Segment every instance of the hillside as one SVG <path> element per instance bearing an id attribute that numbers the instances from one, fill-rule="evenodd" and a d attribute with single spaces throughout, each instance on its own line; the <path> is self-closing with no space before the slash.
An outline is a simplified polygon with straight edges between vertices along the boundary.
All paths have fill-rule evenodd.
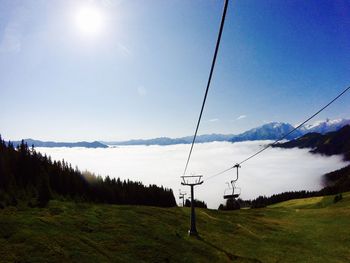
<path id="1" fill-rule="evenodd" d="M 309 133 L 299 138 L 285 143 L 278 144 L 274 147 L 288 148 L 292 148 L 296 147 L 301 148 L 312 148 L 311 152 L 315 153 L 319 153 L 327 155 L 343 154 L 345 160 L 350 160 L 350 126 L 348 125 L 337 131 L 324 134 L 316 133 Z"/>
<path id="2" fill-rule="evenodd" d="M 6 143 L 0 137 L 0 208 L 9 205 L 16 205 L 21 200 L 26 200 L 29 206 L 45 206 L 50 199 L 61 198 L 90 202 L 116 204 L 141 205 L 168 207 L 176 206 L 176 202 L 172 190 L 154 185 L 144 185 L 140 182 L 134 182 L 130 180 L 120 180 L 120 178 L 100 177 L 88 172 L 81 173 L 78 168 L 74 168 L 64 160 L 60 161 L 52 161 L 51 158 L 36 152 L 34 148 L 30 148 L 23 142 L 15 149 L 12 143 Z"/>
<path id="3" fill-rule="evenodd" d="M 345 161 L 350 161 L 350 126 L 346 125 L 338 131 L 326 133 L 327 134 L 314 133 L 310 133 L 303 136 L 299 138 L 285 143 L 281 143 L 274 146 L 274 147 L 289 148 L 310 148 L 310 152 L 328 155 L 329 156 L 342 154 Z M 321 192 L 322 194 L 329 193 L 341 192 L 350 190 L 350 165 L 323 175 L 324 183 L 325 187 Z"/>
<path id="4" fill-rule="evenodd" d="M 225 212 L 197 209 L 197 226 L 201 239 L 188 238 L 189 208 L 162 208 L 135 206 L 95 205 L 55 201 L 51 201 L 48 208 L 7 207 L 0 212 L 0 259 L 1 263 L 12 262 L 233 262 L 350 262 L 350 230 L 350 193 L 346 193 L 342 200 L 334 204 L 332 196 L 293 200 L 262 209 L 245 209 L 238 211 Z"/>

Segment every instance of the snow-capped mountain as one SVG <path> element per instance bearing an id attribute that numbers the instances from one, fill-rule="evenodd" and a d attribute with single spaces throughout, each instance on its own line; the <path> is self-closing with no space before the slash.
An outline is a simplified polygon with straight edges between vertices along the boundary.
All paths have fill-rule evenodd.
<path id="1" fill-rule="evenodd" d="M 306 125 L 300 129 L 303 133 L 315 132 L 323 134 L 330 132 L 336 131 L 340 129 L 346 125 L 350 125 L 350 120 L 348 119 L 339 119 L 331 120 L 327 119 L 324 121 L 318 121 L 313 124 Z"/>
<path id="2" fill-rule="evenodd" d="M 233 136 L 230 141 L 235 142 L 241 141 L 262 140 L 275 140 L 280 138 L 294 129 L 294 126 L 288 123 L 278 122 L 272 122 L 261 126 L 247 131 L 241 134 Z M 347 125 L 350 125 L 350 119 L 340 119 L 330 120 L 328 119 L 324 121 L 318 121 L 312 124 L 306 125 L 295 131 L 285 138 L 289 140 L 297 138 L 307 133 L 314 132 L 324 134 L 330 132 L 336 131 Z"/>
<path id="3" fill-rule="evenodd" d="M 241 134 L 233 136 L 231 140 L 229 141 L 236 142 L 241 141 L 264 140 L 275 140 L 280 138 L 294 129 L 294 128 L 291 124 L 287 123 L 277 122 L 272 122 L 263 125 L 259 127 L 249 130 Z M 289 135 L 288 135 L 286 139 L 293 139 L 299 137 L 304 134 L 300 131 L 296 130 L 296 131 Z"/>
<path id="4" fill-rule="evenodd" d="M 294 129 L 294 128 L 291 124 L 279 122 L 271 122 L 237 135 L 231 134 L 224 135 L 222 134 L 211 134 L 201 135 L 197 136 L 196 141 L 198 143 L 203 143 L 217 141 L 222 141 L 239 142 L 243 141 L 264 140 L 275 140 Z M 192 143 L 193 136 L 186 136 L 188 137 L 175 138 L 171 138 L 165 137 L 150 139 L 138 140 L 134 140 L 118 142 L 103 142 L 110 145 L 163 145 L 184 144 L 188 144 Z M 288 136 L 287 139 L 294 139 L 303 135 L 304 133 L 297 130 Z"/>

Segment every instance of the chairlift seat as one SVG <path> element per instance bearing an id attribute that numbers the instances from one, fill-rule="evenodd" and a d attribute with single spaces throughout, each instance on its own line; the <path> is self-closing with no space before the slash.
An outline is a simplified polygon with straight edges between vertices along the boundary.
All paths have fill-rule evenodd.
<path id="1" fill-rule="evenodd" d="M 224 195 L 224 199 L 231 199 L 234 198 L 232 199 L 239 197 L 239 194 L 230 194 L 228 195 Z"/>

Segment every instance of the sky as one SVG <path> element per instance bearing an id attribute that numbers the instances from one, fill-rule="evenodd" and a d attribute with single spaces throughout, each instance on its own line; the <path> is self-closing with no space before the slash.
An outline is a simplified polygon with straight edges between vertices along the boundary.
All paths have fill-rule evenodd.
<path id="1" fill-rule="evenodd" d="M 14 140 L 25 138 L 60 141 L 95 140 L 119 140 L 165 136 L 176 137 L 191 135 L 194 131 L 205 89 L 223 7 L 223 1 L 213 0 L 175 0 L 171 1 L 155 0 L 85 0 L 66 1 L 60 0 L 0 0 L 0 7 L 0 133 L 4 138 Z M 306 1 L 302 0 L 285 1 L 273 0 L 238 0 L 230 1 L 219 54 L 199 133 L 238 133 L 270 121 L 280 121 L 298 124 L 328 102 L 350 84 L 350 2 L 346 0 L 331 1 L 317 0 Z M 316 118 L 350 118 L 349 93 Z"/>
<path id="2" fill-rule="evenodd" d="M 140 181 L 147 185 L 152 184 L 162 185 L 173 190 L 175 197 L 178 197 L 179 189 L 190 194 L 189 187 L 181 186 L 179 176 L 183 171 L 184 160 L 187 154 L 188 145 L 180 144 L 167 146 L 125 146 L 105 149 L 71 148 L 37 148 L 40 152 L 48 154 L 55 160 L 60 160 L 64 159 L 73 165 L 77 165 L 81 171 L 87 170 L 103 176 L 109 175 L 110 177 Z M 323 187 L 322 175 L 347 165 L 339 155 L 328 157 L 322 155 L 309 153 L 309 149 L 288 149 L 272 148 L 243 165 L 239 172 L 239 179 L 236 185 L 241 188 L 241 199 L 251 199 L 263 195 L 269 196 L 286 191 L 303 190 L 318 190 Z M 204 175 L 204 183 L 195 188 L 195 198 L 205 201 L 210 208 L 217 209 L 220 203 L 224 203 L 223 195 L 227 187 L 226 183 L 235 178 L 236 171 L 232 170 L 211 179 L 209 177 L 226 168 L 231 167 L 233 162 L 237 162 L 260 149 L 269 141 L 255 141 L 251 142 L 230 143 L 226 142 L 215 142 L 196 145 L 196 153 L 193 157 L 190 164 L 190 171 Z"/>

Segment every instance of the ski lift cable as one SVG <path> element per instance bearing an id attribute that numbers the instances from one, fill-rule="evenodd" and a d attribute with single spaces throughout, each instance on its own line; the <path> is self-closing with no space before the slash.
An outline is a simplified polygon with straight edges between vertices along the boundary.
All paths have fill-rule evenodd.
<path id="1" fill-rule="evenodd" d="M 219 48 L 220 43 L 224 25 L 229 0 L 225 0 L 220 26 L 217 40 L 214 54 L 212 62 L 208 80 L 204 97 L 202 104 L 200 113 L 195 131 L 191 146 L 187 160 L 183 174 L 185 176 L 188 166 L 191 156 L 195 142 L 200 123 L 204 108 L 208 93 L 213 73 Z"/>
<path id="2" fill-rule="evenodd" d="M 226 169 L 207 178 L 206 180 L 208 180 L 220 175 L 236 167 L 237 164 L 240 165 L 244 163 L 258 155 L 287 137 L 289 135 L 301 127 L 306 123 L 312 119 L 328 107 L 343 95 L 350 89 L 350 86 L 349 86 L 327 104 L 311 116 L 304 121 L 289 132 L 284 135 L 272 143 L 266 146 L 252 155 L 243 160 L 235 165 Z"/>

